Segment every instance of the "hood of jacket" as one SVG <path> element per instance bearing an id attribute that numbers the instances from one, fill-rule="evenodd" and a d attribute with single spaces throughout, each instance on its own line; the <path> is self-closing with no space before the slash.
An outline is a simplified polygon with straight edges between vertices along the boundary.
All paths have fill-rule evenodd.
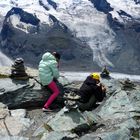
<path id="1" fill-rule="evenodd" d="M 44 61 L 55 60 L 56 62 L 56 59 L 51 53 L 47 52 L 42 56 L 42 60 Z"/>
<path id="2" fill-rule="evenodd" d="M 42 56 L 42 59 L 39 64 L 38 71 L 39 69 L 39 75 L 40 81 L 43 85 L 47 85 L 54 79 L 52 78 L 56 78 L 56 80 L 59 76 L 58 66 L 57 68 L 58 64 L 55 57 L 51 54 L 52 53 L 47 52 Z"/>

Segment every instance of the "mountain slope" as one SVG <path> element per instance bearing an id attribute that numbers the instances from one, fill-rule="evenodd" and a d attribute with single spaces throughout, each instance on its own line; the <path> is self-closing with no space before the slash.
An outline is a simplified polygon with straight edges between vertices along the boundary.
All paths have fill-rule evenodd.
<path id="1" fill-rule="evenodd" d="M 126 73 L 135 73 L 140 74 L 140 56 L 138 52 L 140 52 L 139 43 L 140 45 L 139 33 L 140 35 L 140 6 L 138 0 L 69 0 L 70 1 L 62 0 L 32 0 L 28 1 L 10 0 L 2 0 L 0 6 L 2 9 L 2 15 L 7 14 L 7 13 L 12 7 L 21 8 L 24 12 L 26 16 L 14 13 L 14 14 L 6 16 L 4 22 L 2 32 L 1 31 L 2 39 L 1 43 L 2 45 L 2 51 L 11 57 L 14 58 L 18 56 L 22 56 L 28 64 L 36 66 L 41 58 L 41 55 L 47 50 L 51 51 L 58 50 L 62 55 L 62 65 L 63 69 L 74 70 L 73 68 L 80 70 L 98 70 L 106 64 L 112 71 L 116 71 Z M 39 19 L 38 25 L 34 25 L 27 22 L 27 19 Z M 24 56 L 22 52 L 18 49 L 16 54 L 8 49 L 9 46 L 14 49 L 20 46 L 21 50 L 25 51 Z M 4 38 L 3 30 L 4 30 L 8 28 L 8 37 Z M 28 18 L 31 17 L 27 14 L 32 14 L 32 18 Z M 23 16 L 26 20 L 22 21 Z"/>

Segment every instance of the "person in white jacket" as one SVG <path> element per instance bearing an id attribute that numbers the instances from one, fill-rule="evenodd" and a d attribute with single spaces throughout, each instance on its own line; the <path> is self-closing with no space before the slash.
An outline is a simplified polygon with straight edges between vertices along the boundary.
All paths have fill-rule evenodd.
<path id="1" fill-rule="evenodd" d="M 47 86 L 53 93 L 52 94 L 47 101 L 42 109 L 44 111 L 52 111 L 49 108 L 52 103 L 56 98 L 59 94 L 60 92 L 54 80 L 54 79 L 58 79 L 59 75 L 58 65 L 60 58 L 60 54 L 55 52 L 51 53 L 50 52 L 46 52 L 42 57 L 42 60 L 40 61 L 38 69 L 39 69 L 39 75 L 40 81 L 43 86 Z"/>

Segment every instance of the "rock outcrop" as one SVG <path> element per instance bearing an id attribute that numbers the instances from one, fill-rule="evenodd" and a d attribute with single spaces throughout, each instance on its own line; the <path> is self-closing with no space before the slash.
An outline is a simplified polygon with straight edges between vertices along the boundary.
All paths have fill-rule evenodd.
<path id="1" fill-rule="evenodd" d="M 112 71 L 131 74 L 140 74 L 140 69 L 139 62 L 140 58 L 139 54 L 140 50 L 139 47 L 140 41 L 139 37 L 140 31 L 140 22 L 139 20 L 140 10 L 139 0 L 128 0 L 115 2 L 111 0 L 95 0 L 67 1 L 64 5 L 62 1 L 46 0 L 48 1 L 39 0 L 38 4 L 34 1 L 31 0 L 24 5 L 20 1 L 7 1 L 1 0 L 0 8 L 1 12 L 6 11 L 0 21 L 0 28 L 1 32 L 0 43 L 0 47 L 3 53 L 12 59 L 19 57 L 24 58 L 26 64 L 33 67 L 37 67 L 42 55 L 46 51 L 58 51 L 62 56 L 62 64 L 61 66 L 62 70 L 74 71 L 78 70 L 89 71 L 93 70 L 98 72 L 105 65 L 109 66 Z M 1 24 L 3 19 L 3 26 Z M 11 4 L 8 6 L 8 2 Z"/>
<path id="2" fill-rule="evenodd" d="M 2 140 L 9 138 L 17 140 L 19 138 L 24 140 L 29 139 L 44 140 L 48 139 L 57 140 L 71 139 L 78 140 L 78 139 L 83 140 L 95 140 L 99 139 L 108 140 L 122 140 L 126 139 L 139 140 L 140 138 L 140 85 L 131 81 L 127 79 L 121 80 L 116 80 L 110 77 L 110 79 L 101 79 L 102 83 L 107 87 L 107 97 L 101 102 L 97 103 L 98 105 L 94 110 L 82 112 L 77 109 L 73 109 L 66 113 L 62 105 L 62 108 L 59 112 L 59 110 L 49 113 L 43 113 L 41 109 L 36 109 L 44 102 L 44 98 L 47 99 L 47 95 L 43 95 L 50 93 L 48 92 L 43 93 L 38 83 L 31 78 L 27 83 L 23 80 L 19 80 L 15 82 L 9 80 L 8 75 L 5 75 L 6 78 L 4 80 L 4 74 L 2 74 L 3 78 L 0 78 L 1 83 L 0 98 L 0 102 L 5 103 L 8 107 L 0 103 L 0 109 L 1 113 L 0 117 L 1 125 L 0 134 L 0 138 L 4 136 Z M 67 84 L 65 79 L 65 85 L 64 90 L 67 94 L 78 90 L 82 82 L 73 82 L 73 84 Z M 30 120 L 21 119 L 25 117 L 25 110 L 8 110 L 8 108 L 28 108 L 28 114 L 27 116 L 31 119 L 33 123 L 30 122 L 28 125 L 24 125 Z M 62 103 L 62 95 L 56 101 L 55 105 L 59 105 L 59 103 Z M 35 77 L 37 71 L 28 69 L 27 73 L 31 72 Z M 24 120 L 24 123 L 22 123 L 18 120 Z M 35 107 L 35 110 L 31 109 L 31 107 Z M 18 112 L 18 116 L 14 115 Z M 2 87 L 3 84 L 6 87 Z M 14 121 L 16 116 L 16 122 Z M 12 127 L 14 124 L 15 128 Z M 23 85 L 23 81 L 25 82 Z"/>
<path id="3" fill-rule="evenodd" d="M 81 42 L 80 39 L 74 37 L 73 32 L 63 23 L 56 18 L 55 15 L 50 14 L 46 14 L 46 19 L 48 19 L 48 23 L 41 23 L 39 19 L 37 17 L 35 13 L 33 14 L 27 12 L 20 8 L 16 7 L 13 7 L 6 15 L 3 24 L 1 32 L 1 43 L 0 47 L 3 53 L 7 55 L 9 57 L 13 59 L 17 58 L 18 57 L 22 57 L 24 60 L 26 65 L 36 68 L 38 68 L 37 67 L 42 56 L 46 51 L 50 51 L 51 52 L 55 51 L 59 52 L 62 56 L 61 63 L 62 63 L 61 68 L 69 70 L 70 66 L 77 69 L 86 69 L 88 70 L 94 68 L 93 65 L 91 49 Z M 79 61 L 79 57 L 80 58 L 82 63 L 80 65 Z M 75 66 L 73 66 L 73 61 L 75 64 Z M 15 21 L 16 19 L 16 23 L 15 25 Z M 86 59 L 81 59 L 84 58 Z"/>
<path id="4" fill-rule="evenodd" d="M 25 77 L 27 80 L 28 76 L 27 73 L 25 71 L 24 60 L 21 58 L 16 58 L 13 65 L 12 64 L 11 73 L 11 77 L 16 78 L 21 77 Z"/>
<path id="5" fill-rule="evenodd" d="M 107 94 L 107 98 L 94 110 L 90 112 L 85 111 L 84 113 L 79 112 L 78 110 L 72 111 L 65 113 L 64 114 L 63 109 L 55 115 L 52 119 L 48 120 L 38 129 L 36 131 L 34 135 L 40 135 L 42 136 L 41 140 L 48 139 L 52 137 L 53 135 L 53 138 L 58 137 L 59 140 L 61 140 L 67 138 L 67 139 L 94 140 L 100 139 L 107 140 L 117 140 L 132 139 L 139 140 L 140 138 L 140 119 L 139 121 L 140 113 L 140 86 L 135 86 L 135 88 L 122 89 L 122 86 L 120 82 L 113 79 L 103 79 L 102 82 L 108 87 Z"/>
<path id="6" fill-rule="evenodd" d="M 16 57 L 20 57 L 24 58 L 26 64 L 33 67 L 37 67 L 40 60 L 44 52 L 49 51 L 58 51 L 62 56 L 61 66 L 62 70 L 75 71 L 92 71 L 90 70 L 99 71 L 105 65 L 109 66 L 112 71 L 131 74 L 140 74 L 140 67 L 139 62 L 140 58 L 139 54 L 140 50 L 139 47 L 140 41 L 139 37 L 140 33 L 140 9 L 139 0 L 123 0 L 118 2 L 110 0 L 80 0 L 66 1 L 65 4 L 61 1 L 47 0 L 39 0 L 37 4 L 36 1 L 30 0 L 23 7 L 23 3 L 20 1 L 8 1 L 1 0 L 0 8 L 2 13 L 4 12 L 3 16 L 0 20 L 0 28 L 1 32 L 0 43 L 0 47 L 3 53 L 11 59 L 15 59 Z M 4 65 L 3 60 L 1 63 Z"/>
<path id="7" fill-rule="evenodd" d="M 34 74 L 32 76 L 33 71 L 35 71 L 35 75 L 39 74 L 36 71 L 32 69 L 28 70 L 27 68 L 27 74 L 33 78 L 24 79 L 19 77 L 17 79 L 13 77 L 13 78 L 8 77 L 12 74 L 8 73 L 10 72 L 10 69 L 8 67 L 3 74 L 1 72 L 1 77 L 6 77 L 4 78 L 0 78 L 0 102 L 2 102 L 8 106 L 8 108 L 26 108 L 35 107 L 39 107 L 43 106 L 43 105 L 50 95 L 51 93 L 48 89 L 44 88 L 42 88 L 38 79 L 38 78 L 33 76 Z M 60 92 L 59 96 L 56 101 L 56 104 L 63 106 L 64 99 L 63 98 L 63 94 L 64 92 L 63 87 L 59 82 L 58 85 L 60 88 L 61 94 Z M 31 73 L 29 72 L 30 70 L 31 72 Z M 61 80 L 62 82 L 62 77 Z"/>
<path id="8" fill-rule="evenodd" d="M 134 139 L 138 140 L 140 137 L 139 133 L 140 131 L 140 123 L 139 119 L 140 113 L 139 114 L 140 96 L 140 87 L 138 86 L 134 88 L 136 89 L 132 88 L 122 89 L 122 85 L 116 83 L 116 84 L 111 85 L 118 88 L 113 92 L 111 93 L 110 91 L 111 94 L 101 106 L 92 112 L 94 114 L 98 115 L 102 121 L 99 122 L 105 125 L 104 126 L 94 132 L 91 133 L 86 135 L 81 138 L 82 140 L 91 139 L 95 139 L 99 137 L 100 138 L 104 140 L 110 140 L 114 139 L 118 140 L 129 139 Z M 105 81 L 104 81 L 105 83 L 107 82 Z"/>
<path id="9" fill-rule="evenodd" d="M 0 139 L 3 140 L 20 140 L 18 139 L 23 140 L 28 140 L 30 139 L 26 137 L 22 137 L 22 133 L 28 129 L 29 129 L 30 126 L 33 122 L 28 118 L 26 118 L 26 111 L 24 109 L 12 110 L 8 110 L 7 106 L 1 103 L 0 104 Z"/>

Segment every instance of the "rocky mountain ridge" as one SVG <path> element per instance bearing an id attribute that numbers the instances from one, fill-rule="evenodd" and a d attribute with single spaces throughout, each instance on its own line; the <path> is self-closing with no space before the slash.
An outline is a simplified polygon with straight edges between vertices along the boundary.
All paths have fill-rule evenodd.
<path id="1" fill-rule="evenodd" d="M 123 1 L 119 0 L 118 2 L 109 0 L 73 0 L 69 1 L 59 0 L 61 1 L 53 0 L 35 0 L 27 2 L 26 1 L 22 2 L 14 0 L 11 1 L 9 0 L 6 1 L 2 0 L 0 5 L 1 9 L 1 15 L 6 19 L 4 19 L 1 31 L 1 48 L 2 52 L 8 56 L 13 59 L 20 56 L 24 58 L 26 63 L 27 64 L 33 67 L 37 67 L 39 61 L 42 55 L 46 50 L 51 51 L 59 51 L 62 55 L 62 62 L 61 60 L 63 70 L 80 70 L 78 71 L 100 70 L 106 64 L 112 71 L 119 72 L 135 74 L 139 74 L 139 61 L 140 57 L 138 51 L 139 53 L 139 46 L 140 42 L 139 37 L 139 32 L 140 24 L 139 18 L 140 8 L 139 1 L 129 0 Z M 33 23 L 37 21 L 37 25 Z"/>
<path id="2" fill-rule="evenodd" d="M 40 85 L 33 79 L 28 80 L 30 81 L 9 78 L 9 70 L 7 70 L 0 72 L 0 109 L 0 140 L 8 140 L 6 139 L 14 140 L 41 140 L 52 139 L 62 140 L 66 139 L 81 140 L 95 140 L 99 139 L 108 140 L 121 140 L 128 139 L 139 140 L 140 136 L 140 115 L 139 111 L 140 107 L 140 86 L 138 83 L 134 83 L 125 79 L 121 80 L 109 79 L 101 79 L 101 81 L 107 88 L 107 96 L 102 102 L 98 103 L 98 107 L 90 111 L 81 112 L 77 109 L 65 112 L 63 107 L 59 108 L 59 110 L 54 110 L 54 112 L 48 113 L 43 113 L 41 109 L 40 103 L 43 103 L 47 97 L 48 93 L 47 91 L 43 92 Z M 61 82 L 64 86 L 67 91 L 69 90 L 69 93 L 75 90 L 78 90 L 82 82 L 76 82 L 70 83 L 64 78 Z M 35 77 L 37 80 L 37 71 L 32 69 L 27 69 L 28 75 Z M 60 101 L 55 104 L 57 105 L 65 100 L 58 101 Z M 5 103 L 6 105 L 2 104 Z"/>

